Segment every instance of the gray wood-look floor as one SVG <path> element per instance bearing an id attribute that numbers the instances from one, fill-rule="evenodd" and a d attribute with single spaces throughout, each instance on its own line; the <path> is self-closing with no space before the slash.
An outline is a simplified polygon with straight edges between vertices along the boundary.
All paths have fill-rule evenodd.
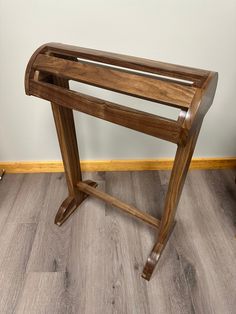
<path id="1" fill-rule="evenodd" d="M 236 314 L 236 229 L 236 186 L 234 182 L 235 170 L 195 171 L 188 175 L 177 213 L 177 224 L 155 273 L 149 283 L 139 276 L 154 243 L 156 235 L 154 230 L 148 226 L 94 198 L 88 198 L 76 213 L 61 227 L 54 226 L 53 220 L 58 207 L 67 195 L 65 179 L 63 174 L 6 174 L 0 185 L 0 313 L 23 313 L 32 314 L 36 313 L 59 314 L 73 313 L 88 314 L 153 314 L 204 313 Z M 99 183 L 99 188 L 160 218 L 170 172 L 164 171 L 149 172 L 128 172 L 86 173 L 83 177 L 95 180 Z"/>

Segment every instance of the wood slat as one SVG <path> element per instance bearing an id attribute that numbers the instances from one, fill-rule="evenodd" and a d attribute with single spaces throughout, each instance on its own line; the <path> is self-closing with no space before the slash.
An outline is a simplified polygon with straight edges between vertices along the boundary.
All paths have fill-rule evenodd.
<path id="1" fill-rule="evenodd" d="M 62 77 L 95 86 L 145 99 L 170 105 L 179 108 L 188 108 L 190 105 L 196 90 L 196 88 L 169 81 L 163 80 L 138 73 L 132 73 L 120 69 L 107 67 L 91 63 L 79 62 L 81 61 L 76 62 L 42 54 L 39 54 L 36 59 L 32 67 L 37 70 L 47 72 Z"/>
<path id="2" fill-rule="evenodd" d="M 131 128 L 131 129 L 166 140 L 170 141 L 174 143 L 178 143 L 181 130 L 181 126 L 176 121 L 160 117 L 155 115 L 116 104 L 90 96 L 84 95 L 84 94 L 68 90 L 48 83 L 31 80 L 30 83 L 30 94 L 45 99 L 63 106 L 74 109 L 79 111 L 125 127 Z"/>
<path id="3" fill-rule="evenodd" d="M 203 83 L 209 75 L 209 71 L 206 70 L 177 65 L 148 59 L 121 54 L 102 51 L 92 49 L 57 43 L 48 43 L 44 48 L 44 50 L 61 55 L 74 56 L 78 58 L 83 58 L 89 60 L 100 62 L 123 67 L 157 74 L 161 75 L 180 79 L 193 81 L 194 86 L 201 87 Z"/>
<path id="4" fill-rule="evenodd" d="M 127 204 L 110 195 L 91 186 L 83 182 L 79 182 L 77 185 L 78 189 L 83 192 L 90 195 L 94 196 L 108 203 L 121 209 L 129 214 L 134 216 L 139 219 L 147 223 L 152 226 L 156 227 L 157 229 L 160 225 L 160 220 L 159 220 L 145 212 L 143 212 L 133 206 Z"/>

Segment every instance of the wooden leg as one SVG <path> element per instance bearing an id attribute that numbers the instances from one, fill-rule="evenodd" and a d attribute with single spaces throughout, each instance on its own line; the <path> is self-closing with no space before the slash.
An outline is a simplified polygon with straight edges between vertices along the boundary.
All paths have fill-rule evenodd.
<path id="1" fill-rule="evenodd" d="M 75 198 L 73 196 L 69 196 L 64 200 L 59 209 L 56 215 L 55 220 L 55 224 L 58 224 L 56 225 L 61 226 L 69 217 L 76 209 L 82 202 L 84 200 L 90 195 L 84 193 L 83 198 L 80 202 L 77 202 Z M 97 187 L 97 183 L 93 181 L 89 180 L 85 180 L 84 182 L 93 187 Z"/>
<path id="2" fill-rule="evenodd" d="M 55 123 L 57 131 L 58 139 L 60 146 L 61 153 L 65 170 L 65 173 L 68 187 L 69 195 L 78 199 L 83 195 L 77 190 L 76 185 L 77 181 L 82 181 L 82 177 L 81 173 L 79 156 L 76 137 L 74 122 L 73 114 L 73 110 L 58 105 L 52 102 L 52 109 Z"/>
<path id="3" fill-rule="evenodd" d="M 62 225 L 83 201 L 88 195 L 78 190 L 77 186 L 76 186 L 79 181 L 82 181 L 82 176 L 81 172 L 79 155 L 76 134 L 73 113 L 72 109 L 67 108 L 59 105 L 55 103 L 51 103 L 52 110 L 56 127 L 58 138 L 59 143 L 64 166 L 68 189 L 69 195 L 64 201 L 61 205 L 55 217 L 55 222 L 58 226 Z M 53 82 L 59 86 L 69 88 L 69 84 L 67 80 L 61 78 L 53 77 Z M 96 182 L 90 181 L 90 179 L 87 183 L 95 188 L 97 186 Z"/>
<path id="4" fill-rule="evenodd" d="M 5 173 L 5 171 L 6 170 L 2 169 L 0 171 L 0 181 L 1 181 Z"/>
<path id="5" fill-rule="evenodd" d="M 79 181 L 82 181 L 82 176 L 81 172 L 79 155 L 76 134 L 73 113 L 72 109 L 67 108 L 59 105 L 55 103 L 51 103 L 56 128 L 62 157 L 64 166 L 68 189 L 69 195 L 64 201 L 60 207 L 56 215 L 55 220 L 55 224 L 60 226 L 75 210 L 83 201 L 88 195 L 78 190 L 77 186 L 76 186 Z M 54 77 L 53 79 L 54 83 L 65 88 L 69 88 L 69 84 L 67 80 Z M 96 182 L 89 181 L 88 184 L 94 187 L 97 186 Z"/>
<path id="6" fill-rule="evenodd" d="M 200 128 L 193 134 L 192 134 L 185 146 L 180 145 L 178 146 L 172 171 L 167 193 L 165 202 L 163 215 L 156 244 L 154 246 L 150 255 L 149 256 L 144 268 L 143 271 L 142 277 L 147 280 L 150 280 L 151 276 L 171 233 L 174 227 L 175 223 L 174 219 L 176 211 L 181 194 L 182 190 L 189 167 L 191 160 L 198 136 Z"/>

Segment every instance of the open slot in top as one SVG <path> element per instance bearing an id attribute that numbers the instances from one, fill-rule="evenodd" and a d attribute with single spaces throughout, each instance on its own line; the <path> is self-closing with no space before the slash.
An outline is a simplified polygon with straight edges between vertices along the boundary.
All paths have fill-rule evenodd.
<path id="1" fill-rule="evenodd" d="M 179 108 L 189 108 L 190 105 L 196 90 L 196 87 L 170 81 L 164 80 L 159 77 L 150 77 L 149 75 L 138 73 L 133 73 L 126 70 L 85 62 L 69 60 L 43 54 L 38 54 L 33 65 L 33 69 L 56 75 L 63 78 L 77 81 L 118 92 L 136 97 L 162 103 Z"/>
<path id="2" fill-rule="evenodd" d="M 61 55 L 63 57 L 74 57 L 89 60 L 95 61 L 112 65 L 120 66 L 126 68 L 148 72 L 170 77 L 186 80 L 193 81 L 193 85 L 197 87 L 202 87 L 210 73 L 210 71 L 173 64 L 137 57 L 136 57 L 115 53 L 86 48 L 63 44 L 57 43 L 48 43 L 42 47 L 41 52 L 45 52 L 50 53 Z"/>

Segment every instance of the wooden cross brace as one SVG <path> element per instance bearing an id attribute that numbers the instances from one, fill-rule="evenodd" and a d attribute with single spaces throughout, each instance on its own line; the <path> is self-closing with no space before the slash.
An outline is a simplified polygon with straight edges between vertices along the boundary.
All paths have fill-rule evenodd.
<path id="1" fill-rule="evenodd" d="M 110 204 L 115 206 L 158 229 L 157 240 L 144 267 L 142 277 L 149 280 L 172 231 L 175 224 L 175 215 L 176 211 L 203 119 L 212 103 L 217 85 L 218 74 L 214 72 L 186 67 L 118 54 L 54 43 L 49 43 L 38 48 L 29 61 L 25 76 L 25 86 L 26 94 L 42 98 L 51 102 L 52 109 L 58 136 L 68 187 L 69 195 L 59 209 L 54 221 L 59 227 L 90 194 Z M 163 215 L 160 220 L 97 189 L 97 183 L 90 180 L 83 181 L 80 166 L 80 162 L 73 116 L 73 109 L 152 136 L 177 144 L 177 149 L 164 206 Z M 169 119 L 145 112 L 120 105 L 70 90 L 69 85 L 69 79 L 87 84 L 178 108 L 180 112 L 177 120 Z"/>

